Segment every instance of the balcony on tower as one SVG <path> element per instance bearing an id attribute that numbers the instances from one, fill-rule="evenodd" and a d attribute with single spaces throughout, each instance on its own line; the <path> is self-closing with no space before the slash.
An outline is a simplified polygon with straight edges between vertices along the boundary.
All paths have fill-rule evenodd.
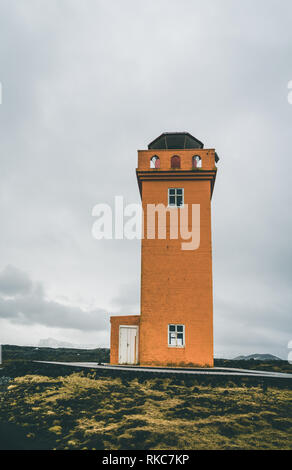
<path id="1" fill-rule="evenodd" d="M 206 180 L 210 180 L 211 186 L 211 194 L 212 196 L 217 170 L 216 163 L 220 160 L 217 154 L 213 148 L 205 149 L 203 143 L 187 132 L 167 132 L 162 134 L 150 143 L 147 150 L 138 150 L 138 166 L 136 171 L 140 192 L 142 191 L 142 181 L 163 179 L 168 181 L 177 180 L 193 180 L 197 179 Z"/>
<path id="2" fill-rule="evenodd" d="M 187 132 L 167 132 L 162 134 L 151 142 L 148 146 L 148 150 L 138 150 L 138 170 L 161 171 L 185 171 L 216 170 L 216 164 L 219 158 L 214 149 L 204 149 L 204 144 Z"/>

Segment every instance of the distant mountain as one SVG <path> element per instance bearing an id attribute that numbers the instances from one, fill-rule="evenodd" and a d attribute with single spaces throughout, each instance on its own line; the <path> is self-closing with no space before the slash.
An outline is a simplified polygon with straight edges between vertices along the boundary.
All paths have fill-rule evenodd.
<path id="1" fill-rule="evenodd" d="M 76 344 L 64 341 L 60 341 L 53 338 L 48 338 L 44 339 L 41 339 L 38 344 L 38 347 L 57 348 L 81 349 L 93 349 L 97 348 L 97 345 L 83 344 Z"/>
<path id="2" fill-rule="evenodd" d="M 252 354 L 247 356 L 241 355 L 236 357 L 232 360 L 252 360 L 271 361 L 281 361 L 282 359 L 278 357 L 271 354 Z"/>

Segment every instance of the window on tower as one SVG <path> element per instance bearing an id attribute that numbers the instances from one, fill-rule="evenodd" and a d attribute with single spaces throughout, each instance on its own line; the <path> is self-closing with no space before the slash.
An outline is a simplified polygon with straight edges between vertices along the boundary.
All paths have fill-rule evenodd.
<path id="1" fill-rule="evenodd" d="M 200 156 L 197 155 L 192 157 L 192 165 L 193 169 L 200 168 L 202 167 L 202 161 Z"/>
<path id="2" fill-rule="evenodd" d="M 168 346 L 175 347 L 184 347 L 185 345 L 185 325 L 173 324 L 169 324 L 168 327 Z"/>
<path id="3" fill-rule="evenodd" d="M 180 157 L 176 155 L 175 155 L 171 157 L 171 168 L 174 169 L 180 169 Z"/>
<path id="4" fill-rule="evenodd" d="M 150 168 L 154 168 L 156 169 L 160 168 L 160 160 L 158 156 L 156 155 L 154 155 L 150 160 Z"/>
<path id="5" fill-rule="evenodd" d="M 171 207 L 182 207 L 184 204 L 184 192 L 183 188 L 169 188 L 168 191 L 168 206 Z"/>

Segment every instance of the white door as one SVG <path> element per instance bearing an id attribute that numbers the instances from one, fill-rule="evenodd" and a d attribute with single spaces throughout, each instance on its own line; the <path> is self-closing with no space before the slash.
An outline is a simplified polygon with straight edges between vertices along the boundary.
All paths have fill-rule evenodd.
<path id="1" fill-rule="evenodd" d="M 138 361 L 138 326 L 120 326 L 119 333 L 119 364 L 136 364 Z"/>

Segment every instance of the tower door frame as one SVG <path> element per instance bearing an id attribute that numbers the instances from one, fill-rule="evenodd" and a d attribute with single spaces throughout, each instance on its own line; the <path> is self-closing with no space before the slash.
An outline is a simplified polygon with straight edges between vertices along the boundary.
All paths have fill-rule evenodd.
<path id="1" fill-rule="evenodd" d="M 133 365 L 138 363 L 138 341 L 139 327 L 136 325 L 119 325 L 119 364 L 128 364 Z"/>

